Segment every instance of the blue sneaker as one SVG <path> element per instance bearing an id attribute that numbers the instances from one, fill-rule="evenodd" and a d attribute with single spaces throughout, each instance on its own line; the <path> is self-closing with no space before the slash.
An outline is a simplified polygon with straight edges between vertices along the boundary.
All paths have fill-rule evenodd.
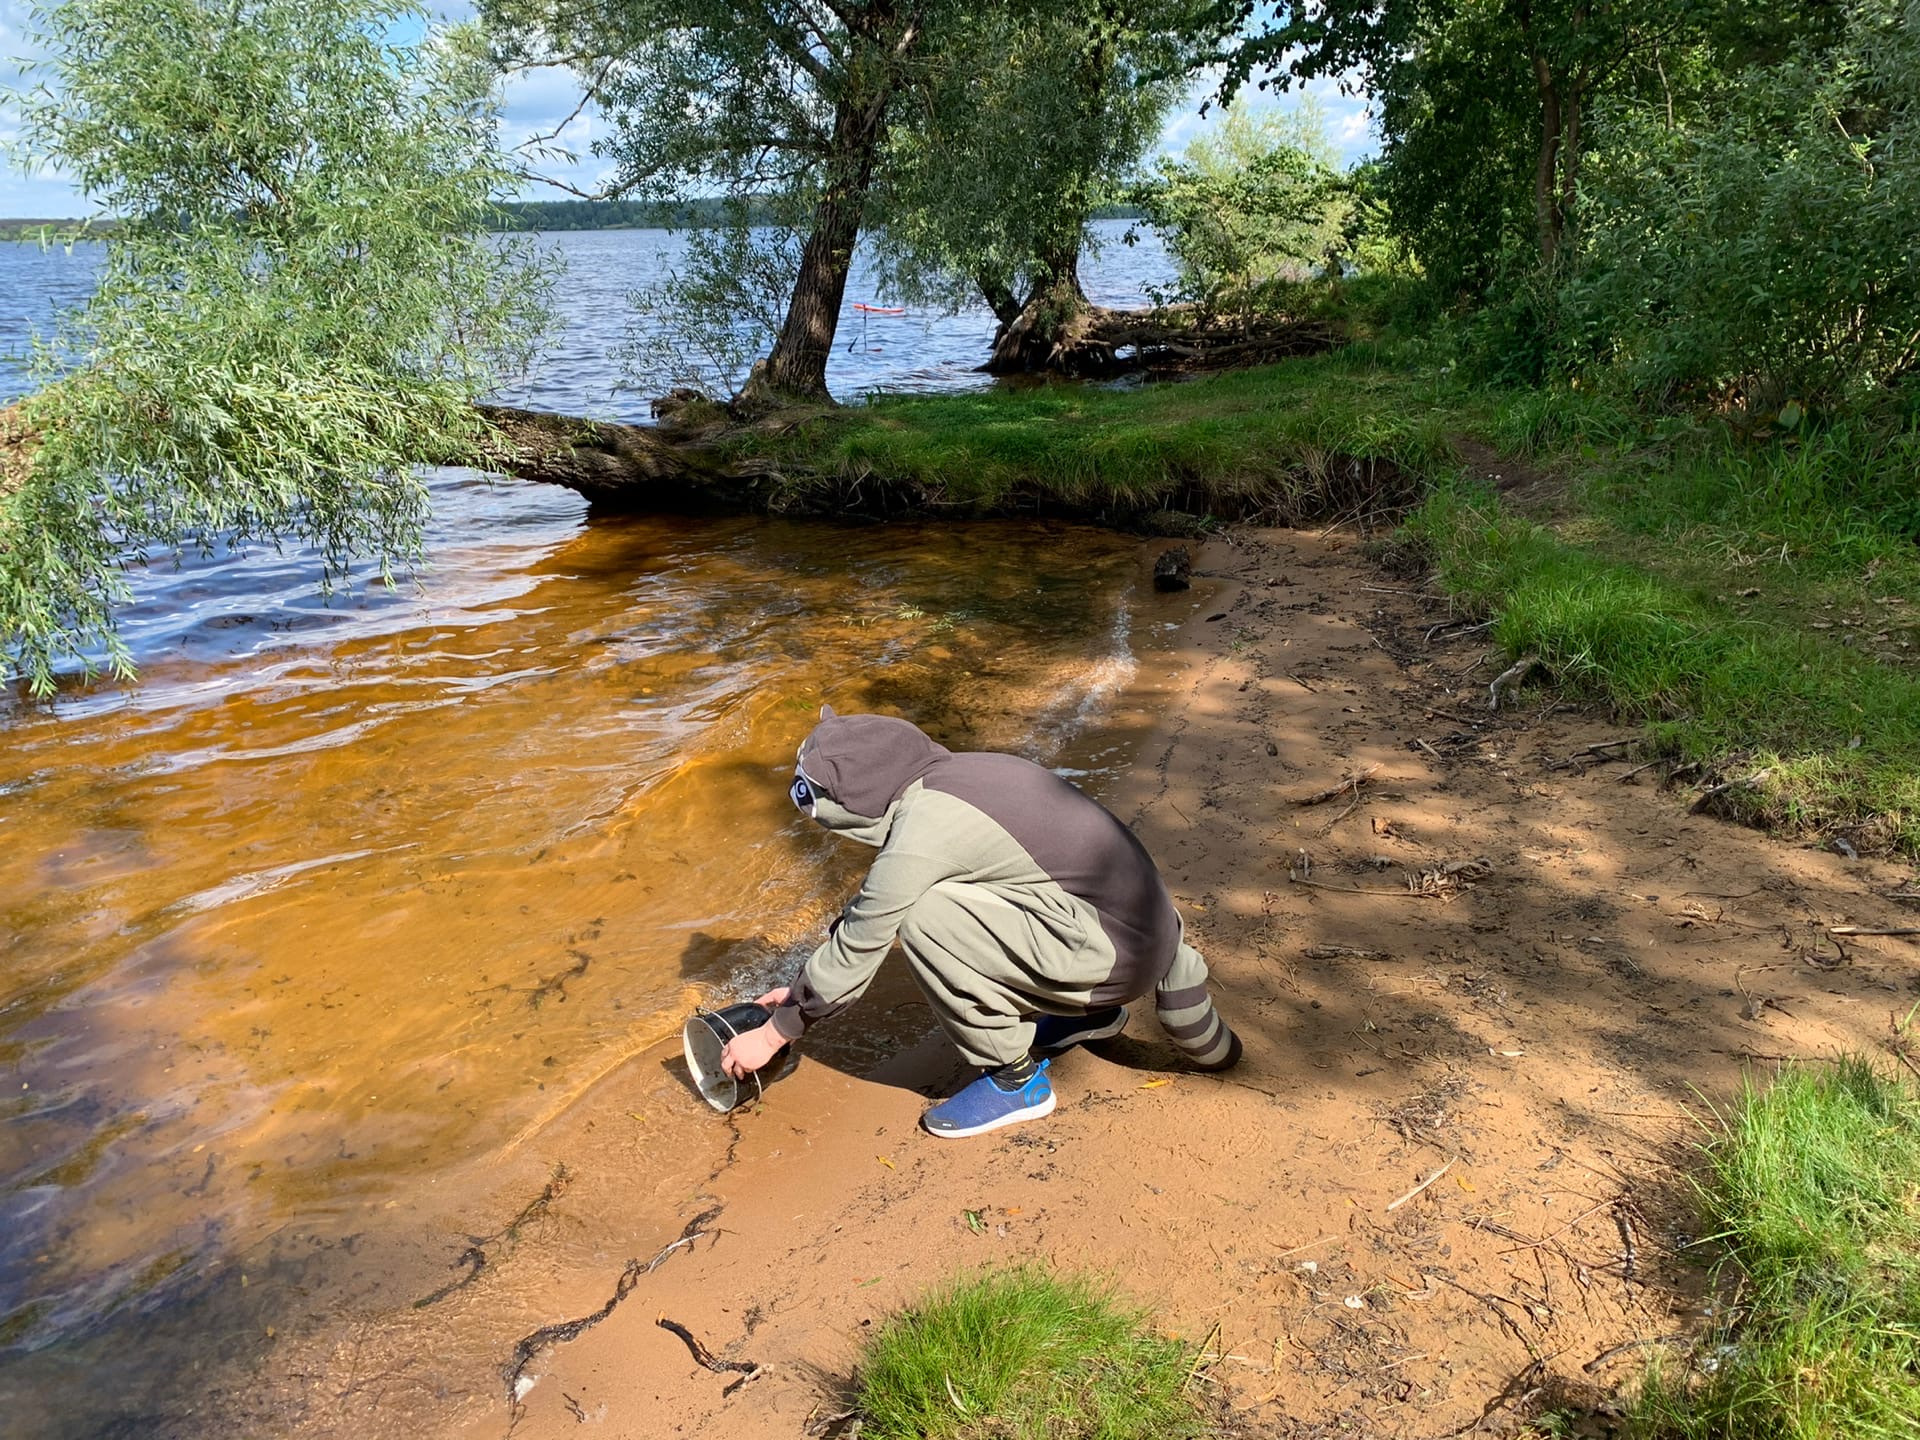
<path id="1" fill-rule="evenodd" d="M 1082 1043 L 1112 1038 L 1123 1032 L 1128 1016 L 1126 1008 L 1121 1006 L 1080 1016 L 1064 1016 L 1042 1015 L 1036 1018 L 1032 1053 L 1037 1056 L 1056 1056 Z"/>
<path id="2" fill-rule="evenodd" d="M 937 1138 L 965 1138 L 1025 1120 L 1041 1118 L 1053 1112 L 1056 1098 L 1046 1072 L 1049 1062 L 1041 1061 L 1034 1076 L 1018 1091 L 1003 1091 L 988 1074 L 983 1074 L 956 1095 L 927 1111 L 923 1117 L 924 1128 Z"/>

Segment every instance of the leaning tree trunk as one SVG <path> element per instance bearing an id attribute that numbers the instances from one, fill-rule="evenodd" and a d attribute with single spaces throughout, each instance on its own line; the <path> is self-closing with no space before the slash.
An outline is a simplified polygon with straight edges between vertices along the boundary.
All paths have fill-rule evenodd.
<path id="1" fill-rule="evenodd" d="M 1541 106 L 1541 124 L 1535 169 L 1534 186 L 1539 253 L 1543 267 L 1552 267 L 1560 249 L 1564 224 L 1558 175 L 1562 159 L 1561 154 L 1563 121 L 1560 94 L 1549 63 L 1545 57 L 1537 53 L 1532 57 Z"/>
<path id="2" fill-rule="evenodd" d="M 737 401 L 750 408 L 765 408 L 792 400 L 829 401 L 826 373 L 887 114 L 898 81 L 900 63 L 917 38 L 917 22 L 901 18 L 889 3 L 863 10 L 851 44 L 872 53 L 850 58 L 848 88 L 837 98 L 826 175 L 781 331 L 769 356 L 757 366 Z"/>
<path id="3" fill-rule="evenodd" d="M 878 125 L 872 124 L 872 136 L 858 154 L 844 156 L 850 167 L 831 181 L 816 207 L 813 227 L 802 252 L 799 270 L 782 328 L 769 357 L 757 365 L 739 399 L 754 407 L 790 399 L 827 400 L 826 374 L 871 176 Z M 836 123 L 836 149 L 843 127 Z"/>
<path id="4" fill-rule="evenodd" d="M 1009 326 L 1018 318 L 1023 307 L 1004 275 L 982 271 L 975 278 L 977 286 L 1001 328 Z"/>

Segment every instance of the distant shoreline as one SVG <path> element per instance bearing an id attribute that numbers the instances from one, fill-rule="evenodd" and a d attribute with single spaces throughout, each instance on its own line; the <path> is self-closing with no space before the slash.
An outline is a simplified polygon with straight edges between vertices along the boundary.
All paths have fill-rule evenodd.
<path id="1" fill-rule="evenodd" d="M 576 200 L 554 201 L 514 201 L 503 204 L 487 230 L 496 233 L 518 233 L 646 229 L 666 230 L 716 228 L 732 223 L 741 211 L 734 203 L 712 198 L 687 201 Z M 61 243 L 74 238 L 95 238 L 110 232 L 118 222 L 111 219 L 31 218 L 0 220 L 0 241 L 31 243 Z M 1094 212 L 1093 219 L 1140 220 L 1145 214 L 1134 206 L 1108 206 Z M 751 224 L 774 224 L 771 206 L 750 202 L 744 209 Z"/>

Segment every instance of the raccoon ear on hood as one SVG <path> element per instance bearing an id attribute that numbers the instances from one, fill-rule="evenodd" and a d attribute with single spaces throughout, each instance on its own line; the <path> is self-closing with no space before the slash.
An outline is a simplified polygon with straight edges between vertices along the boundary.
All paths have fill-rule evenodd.
<path id="1" fill-rule="evenodd" d="M 907 787 L 952 754 L 906 720 L 880 715 L 839 715 L 824 707 L 827 713 L 799 748 L 798 763 L 815 789 L 852 815 L 870 819 L 881 817 Z"/>

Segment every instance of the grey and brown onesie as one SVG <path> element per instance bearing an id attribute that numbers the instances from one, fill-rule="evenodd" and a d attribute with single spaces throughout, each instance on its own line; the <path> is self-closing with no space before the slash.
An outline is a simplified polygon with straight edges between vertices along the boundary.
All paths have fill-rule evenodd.
<path id="1" fill-rule="evenodd" d="M 1202 956 L 1184 941 L 1180 918 L 1150 856 L 1132 832 L 1102 806 L 1047 769 L 1012 755 L 948 751 L 904 719 L 828 713 L 799 749 L 798 768 L 813 796 L 813 817 L 828 829 L 880 849 L 863 884 L 792 985 L 792 1003 L 775 1011 L 773 1025 L 789 1039 L 860 998 L 896 939 L 944 1029 L 970 1063 L 991 1069 L 1019 1062 L 1030 1052 L 1036 1014 L 1079 1015 L 1154 993 L 1157 1017 L 1178 1048 L 1198 1066 L 1223 1066 L 1238 1054 L 1238 1042 L 1212 1005 Z"/>

